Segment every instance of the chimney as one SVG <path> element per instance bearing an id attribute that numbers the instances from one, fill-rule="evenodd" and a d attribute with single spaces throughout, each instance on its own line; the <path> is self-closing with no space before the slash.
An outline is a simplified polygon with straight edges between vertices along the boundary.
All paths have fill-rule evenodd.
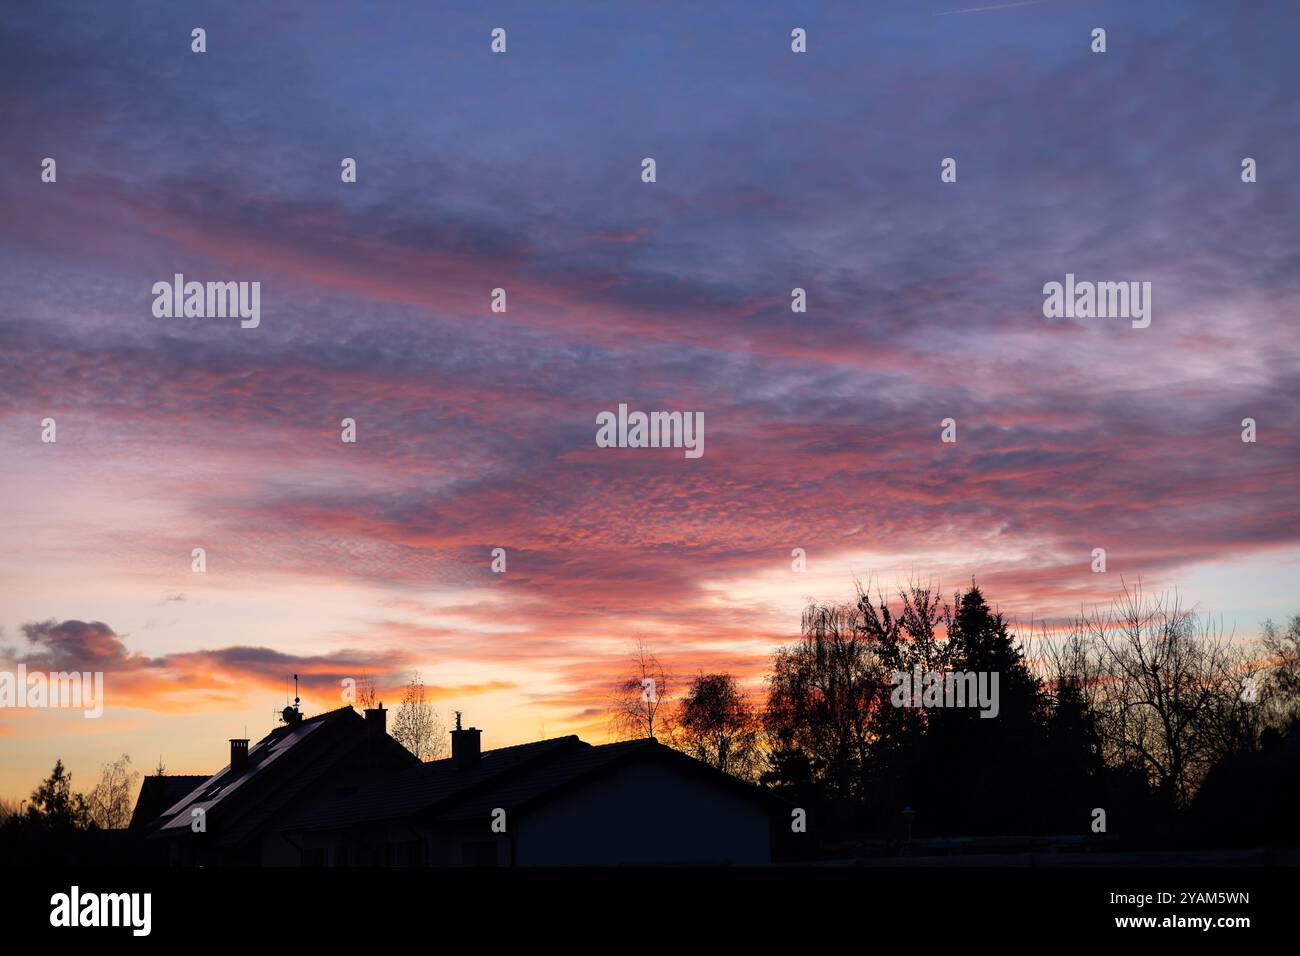
<path id="1" fill-rule="evenodd" d="M 247 738 L 240 739 L 232 738 L 230 742 L 230 768 L 232 773 L 239 773 L 248 762 L 249 742 Z"/>
<path id="2" fill-rule="evenodd" d="M 461 713 L 456 711 L 456 728 L 451 732 L 452 742 L 452 758 L 453 767 L 458 770 L 469 769 L 475 766 L 479 761 L 481 750 L 481 731 L 476 728 L 461 728 Z"/>
<path id="3" fill-rule="evenodd" d="M 364 714 L 367 729 L 377 735 L 382 735 L 386 733 L 386 711 L 383 706 L 381 701 L 376 707 L 365 709 Z"/>

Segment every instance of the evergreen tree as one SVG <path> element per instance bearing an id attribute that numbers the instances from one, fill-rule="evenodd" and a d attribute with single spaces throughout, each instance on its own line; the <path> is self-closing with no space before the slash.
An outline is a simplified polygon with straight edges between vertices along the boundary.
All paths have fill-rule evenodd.
<path id="1" fill-rule="evenodd" d="M 83 795 L 71 791 L 71 776 L 58 758 L 50 776 L 33 791 L 25 813 L 28 822 L 54 829 L 84 829 L 91 825 L 90 814 Z"/>

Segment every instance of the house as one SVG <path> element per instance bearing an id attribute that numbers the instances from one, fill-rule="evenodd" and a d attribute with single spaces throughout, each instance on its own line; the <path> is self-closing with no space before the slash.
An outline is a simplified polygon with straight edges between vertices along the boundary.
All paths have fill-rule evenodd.
<path id="1" fill-rule="evenodd" d="M 166 811 L 210 778 L 209 774 L 195 775 L 156 774 L 144 777 L 128 829 L 132 833 L 144 835 L 156 829 L 164 820 L 160 819 Z"/>
<path id="2" fill-rule="evenodd" d="M 489 866 L 620 865 L 758 865 L 771 863 L 772 825 L 789 817 L 789 810 L 765 792 L 651 739 L 594 746 L 573 735 L 481 752 L 479 729 L 461 728 L 458 716 L 450 757 L 407 769 L 352 796 L 306 813 L 284 826 L 283 838 L 299 848 L 303 865 L 485 865 Z"/>
<path id="3" fill-rule="evenodd" d="M 145 776 L 126 832 L 129 836 L 127 858 L 134 864 L 164 867 L 168 862 L 168 848 L 166 843 L 144 839 L 165 821 L 162 814 L 210 778 L 211 774 L 195 775 L 157 774 Z"/>
<path id="4" fill-rule="evenodd" d="M 145 845 L 166 847 L 165 861 L 173 865 L 297 865 L 302 857 L 296 845 L 286 841 L 280 831 L 287 822 L 318 810 L 404 770 L 420 766 L 420 762 L 386 732 L 386 710 L 381 706 L 365 710 L 364 718 L 348 706 L 304 720 L 296 706 L 284 708 L 284 723 L 250 748 L 248 739 L 231 739 L 230 764 L 212 777 L 186 780 L 194 785 L 155 816 L 148 805 L 162 794 L 174 795 L 161 783 L 142 790 L 132 822 L 138 832 L 145 832 Z"/>

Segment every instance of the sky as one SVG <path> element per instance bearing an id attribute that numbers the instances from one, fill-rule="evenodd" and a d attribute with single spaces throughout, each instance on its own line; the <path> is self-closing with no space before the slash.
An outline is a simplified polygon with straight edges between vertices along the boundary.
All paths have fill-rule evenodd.
<path id="1" fill-rule="evenodd" d="M 857 580 L 888 592 L 910 578 L 953 592 L 973 580 L 1015 621 L 1051 624 L 1114 597 L 1123 581 L 1178 594 L 1241 640 L 1300 610 L 1300 337 L 1296 335 L 1300 270 L 1300 61 L 1293 54 L 1300 9 L 1290 2 L 997 2 L 361 4 L 7 4 L 0 34 L 0 666 L 105 672 L 105 713 L 0 709 L 0 797 L 23 798 L 61 757 L 83 789 L 121 752 L 141 771 L 214 772 L 227 762 L 229 737 L 265 735 L 295 672 L 308 715 L 341 706 L 341 680 L 373 674 L 390 709 L 417 670 L 447 723 L 458 709 L 492 747 L 568 733 L 605 740 L 607 699 L 639 637 L 678 675 L 729 670 L 758 696 L 773 648 L 794 638 L 806 602 L 850 600 Z M 703 413 L 706 451 L 596 447 L 596 415 L 618 407 Z M 1043 286 L 1068 274 L 1097 281 L 1150 281 L 1153 320 L 1045 317 Z M 261 282 L 261 320 L 154 316 L 153 283 L 186 280 Z M 192 28 L 206 29 L 207 53 L 191 52 Z M 941 182 L 940 162 L 957 159 L 957 182 Z M 791 52 L 793 28 L 807 30 L 807 53 Z M 1090 51 L 1094 27 L 1107 30 L 1106 53 Z M 508 31 L 505 54 L 489 49 L 495 27 Z M 1256 160 L 1258 181 L 1242 182 L 1242 158 Z M 343 158 L 356 159 L 356 183 L 340 180 Z M 345 417 L 358 423 L 355 444 L 339 439 Z M 492 289 L 507 290 L 506 312 L 490 310 Z M 806 289 L 807 312 L 791 311 L 793 288 Z M 492 548 L 506 549 L 506 572 L 491 571 Z M 43 158 L 57 160 L 57 181 L 42 182 Z M 1240 440 L 1245 417 L 1257 421 L 1257 442 Z"/>

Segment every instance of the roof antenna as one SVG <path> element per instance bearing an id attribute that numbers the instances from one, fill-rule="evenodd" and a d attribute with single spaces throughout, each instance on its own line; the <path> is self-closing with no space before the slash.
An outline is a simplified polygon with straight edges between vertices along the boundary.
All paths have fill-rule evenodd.
<path id="1" fill-rule="evenodd" d="M 298 674 L 293 674 L 295 694 L 292 705 L 287 705 L 281 713 L 281 718 L 285 724 L 295 726 L 301 722 L 301 713 L 298 706 L 301 699 L 298 695 Z"/>

